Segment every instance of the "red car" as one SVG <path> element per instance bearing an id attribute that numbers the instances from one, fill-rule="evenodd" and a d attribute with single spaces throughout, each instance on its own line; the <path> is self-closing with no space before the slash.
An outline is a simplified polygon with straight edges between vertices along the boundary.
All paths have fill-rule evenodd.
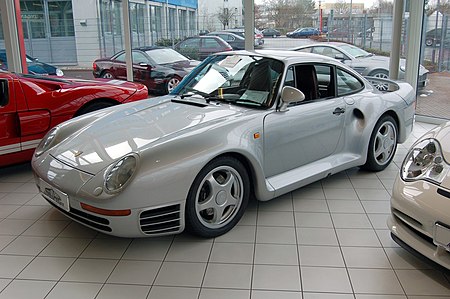
<path id="1" fill-rule="evenodd" d="M 160 94 L 166 94 L 170 92 L 175 88 L 185 75 L 189 73 L 193 68 L 199 64 L 199 61 L 191 60 L 170 48 L 160 47 L 140 47 L 132 50 L 133 72 L 133 80 L 146 85 L 149 91 Z M 125 55 L 125 51 L 120 51 L 111 57 L 98 59 L 93 62 L 93 75 L 97 78 L 115 78 L 125 80 L 127 77 Z"/>
<path id="2" fill-rule="evenodd" d="M 0 167 L 13 164 L 25 162 L 31 160 L 32 154 L 42 138 L 49 129 L 62 122 L 85 113 L 122 103 L 130 102 L 148 98 L 148 91 L 144 85 L 130 82 L 115 80 L 100 80 L 96 81 L 90 80 L 70 79 L 33 75 L 18 74 L 0 71 Z"/>

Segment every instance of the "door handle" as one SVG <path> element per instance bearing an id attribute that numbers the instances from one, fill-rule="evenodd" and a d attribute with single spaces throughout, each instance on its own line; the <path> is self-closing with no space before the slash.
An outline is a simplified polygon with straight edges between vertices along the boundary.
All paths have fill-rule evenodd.
<path id="1" fill-rule="evenodd" d="M 339 115 L 345 113 L 345 108 L 337 107 L 333 112 L 334 115 Z"/>

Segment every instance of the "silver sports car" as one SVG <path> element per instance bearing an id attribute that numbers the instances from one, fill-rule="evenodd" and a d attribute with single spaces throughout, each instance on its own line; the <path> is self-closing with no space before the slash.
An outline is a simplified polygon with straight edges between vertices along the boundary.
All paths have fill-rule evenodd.
<path id="1" fill-rule="evenodd" d="M 415 110 L 415 94 L 410 84 L 391 82 L 391 92 L 381 93 L 359 74 L 336 60 L 319 55 L 285 51 L 241 51 L 216 54 L 207 58 L 184 79 L 170 95 L 105 109 L 64 123 L 51 130 L 36 149 L 32 162 L 38 188 L 48 202 L 72 219 L 104 233 L 127 237 L 154 236 L 181 232 L 185 229 L 204 237 L 214 237 L 225 233 L 237 224 L 244 212 L 251 195 L 262 201 L 266 201 L 351 167 L 360 166 L 373 171 L 382 170 L 391 162 L 398 142 L 403 142 L 412 130 Z"/>
<path id="2" fill-rule="evenodd" d="M 325 43 L 320 43 L 298 47 L 291 50 L 324 55 L 339 60 L 349 66 L 364 76 L 368 76 L 382 78 L 389 78 L 389 66 L 390 58 L 385 56 L 375 55 L 353 45 L 347 43 L 337 42 L 329 42 Z M 428 70 L 420 64 L 419 73 L 418 88 L 424 88 L 428 83 Z M 400 59 L 399 79 L 404 79 L 405 77 L 406 59 Z M 376 87 L 381 90 L 386 90 L 388 86 L 380 82 L 374 82 Z"/>

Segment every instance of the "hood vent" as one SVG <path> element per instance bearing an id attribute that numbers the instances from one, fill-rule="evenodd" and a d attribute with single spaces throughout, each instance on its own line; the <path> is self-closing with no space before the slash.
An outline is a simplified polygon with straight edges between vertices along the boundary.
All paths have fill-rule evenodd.
<path id="1" fill-rule="evenodd" d="M 198 107 L 202 108 L 207 107 L 207 104 L 200 103 L 191 101 L 182 100 L 172 99 L 171 102 L 180 104 L 184 104 Z"/>

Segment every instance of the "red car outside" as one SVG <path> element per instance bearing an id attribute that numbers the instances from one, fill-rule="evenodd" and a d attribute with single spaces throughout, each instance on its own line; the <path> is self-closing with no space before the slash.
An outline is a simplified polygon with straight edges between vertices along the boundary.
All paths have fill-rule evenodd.
<path id="1" fill-rule="evenodd" d="M 0 167 L 30 161 L 35 148 L 48 130 L 62 122 L 85 113 L 122 103 L 145 99 L 149 96 L 147 89 L 144 85 L 130 82 L 115 80 L 91 80 L 71 79 L 31 75 L 18 74 L 0 71 Z"/>

